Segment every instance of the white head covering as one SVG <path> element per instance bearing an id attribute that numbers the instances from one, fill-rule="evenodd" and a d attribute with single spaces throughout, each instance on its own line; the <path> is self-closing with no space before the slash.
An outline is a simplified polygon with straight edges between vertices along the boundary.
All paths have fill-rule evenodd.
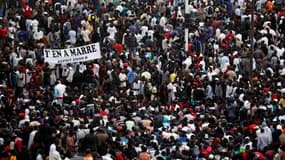
<path id="1" fill-rule="evenodd" d="M 56 149 L 56 148 L 55 144 L 51 144 L 49 152 L 49 160 L 61 160 L 60 154 L 59 153 Z"/>

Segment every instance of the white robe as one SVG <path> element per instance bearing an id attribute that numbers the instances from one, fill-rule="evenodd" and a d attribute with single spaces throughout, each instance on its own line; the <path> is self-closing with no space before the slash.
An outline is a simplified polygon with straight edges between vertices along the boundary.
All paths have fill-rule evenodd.
<path id="1" fill-rule="evenodd" d="M 35 130 L 31 132 L 29 136 L 29 139 L 27 149 L 30 150 L 32 143 L 33 145 L 34 138 L 36 134 L 36 133 L 39 131 Z"/>
<path id="2" fill-rule="evenodd" d="M 55 144 L 51 144 L 49 152 L 49 160 L 61 160 L 61 157 L 59 153 L 56 149 L 56 148 Z"/>

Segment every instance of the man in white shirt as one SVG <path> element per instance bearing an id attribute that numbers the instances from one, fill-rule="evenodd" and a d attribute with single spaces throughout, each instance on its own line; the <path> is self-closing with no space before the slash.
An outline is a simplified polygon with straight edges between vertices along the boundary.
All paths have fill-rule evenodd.
<path id="1" fill-rule="evenodd" d="M 154 15 L 151 20 L 151 27 L 155 27 L 157 23 L 157 19 Z"/>
<path id="2" fill-rule="evenodd" d="M 33 39 L 37 41 L 42 39 L 44 36 L 44 35 L 43 31 L 37 29 L 37 30 L 33 32 Z"/>
<path id="3" fill-rule="evenodd" d="M 164 16 L 162 16 L 159 23 L 161 27 L 163 27 L 165 30 L 165 26 L 167 22 L 167 18 Z"/>
<path id="4" fill-rule="evenodd" d="M 93 71 L 94 75 L 92 76 L 96 76 L 99 80 L 100 76 L 99 74 L 100 66 L 100 65 L 96 63 L 94 63 L 93 66 Z"/>
<path id="5" fill-rule="evenodd" d="M 234 89 L 230 81 L 226 86 L 226 98 L 231 98 L 232 96 L 233 91 Z"/>
<path id="6" fill-rule="evenodd" d="M 63 84 L 59 81 L 58 81 L 54 88 L 54 102 L 55 102 L 61 106 L 62 106 L 63 101 L 63 97 L 66 90 L 66 85 Z"/>
<path id="7" fill-rule="evenodd" d="M 18 69 L 20 70 L 16 72 L 17 76 L 17 86 L 16 95 L 20 96 L 18 95 L 22 94 L 23 88 L 25 86 L 26 82 L 26 76 L 24 70 L 24 68 L 20 68 L 22 69 Z"/>
<path id="8" fill-rule="evenodd" d="M 108 25 L 107 32 L 110 34 L 109 37 L 112 41 L 115 41 L 115 35 L 117 32 L 117 30 L 115 26 L 111 23 L 109 27 Z"/>
<path id="9" fill-rule="evenodd" d="M 149 27 L 147 25 L 143 25 L 141 28 L 141 33 L 142 37 L 144 37 L 148 31 Z"/>
<path id="10" fill-rule="evenodd" d="M 31 31 L 32 20 L 30 19 L 26 19 L 25 23 L 26 27 L 26 28 L 28 32 Z"/>
<path id="11" fill-rule="evenodd" d="M 225 72 L 227 68 L 230 63 L 229 57 L 227 55 L 223 55 L 222 57 L 221 55 L 219 62 L 220 60 L 220 66 L 221 64 L 220 70 L 221 68 L 222 72 Z"/>
<path id="12" fill-rule="evenodd" d="M 34 138 L 36 134 L 38 131 L 37 130 L 34 130 L 30 133 L 29 137 L 27 149 L 30 150 L 31 147 L 34 141 Z"/>
<path id="13" fill-rule="evenodd" d="M 67 75 L 66 80 L 68 83 L 72 83 L 73 80 L 74 70 L 71 65 L 72 64 L 68 64 L 67 67 Z"/>
<path id="14" fill-rule="evenodd" d="M 176 88 L 175 83 L 174 85 L 171 81 L 167 86 L 168 92 L 168 102 L 171 103 L 176 99 L 175 92 L 176 94 Z"/>
<path id="15" fill-rule="evenodd" d="M 183 69 L 188 70 L 189 70 L 189 68 L 192 64 L 192 59 L 189 55 L 182 63 L 184 66 L 185 64 L 185 68 Z"/>
<path id="16" fill-rule="evenodd" d="M 32 29 L 33 32 L 39 31 L 38 30 L 39 21 L 37 19 L 33 19 L 31 23 Z"/>
<path id="17" fill-rule="evenodd" d="M 10 64 L 12 64 L 13 67 L 16 67 L 18 64 L 19 60 L 23 59 L 20 55 L 20 53 L 18 57 L 18 55 L 13 49 L 12 54 L 11 52 L 9 56 Z"/>
<path id="18" fill-rule="evenodd" d="M 120 87 L 123 88 L 127 87 L 127 77 L 125 72 L 127 71 L 124 70 L 123 69 L 119 75 L 119 77 L 121 84 L 120 82 Z"/>
<path id="19" fill-rule="evenodd" d="M 233 63 L 235 67 L 235 72 L 239 72 L 240 68 L 239 70 L 240 67 L 239 65 L 240 65 L 241 60 L 239 56 L 237 54 L 239 53 L 235 52 L 234 54 L 235 56 L 233 62 Z"/>
<path id="20" fill-rule="evenodd" d="M 15 36 L 15 34 L 17 30 L 15 26 L 15 22 L 14 21 L 10 21 L 9 23 L 8 32 L 8 37 L 13 40 L 14 40 Z"/>
<path id="21" fill-rule="evenodd" d="M 73 9 L 77 3 L 77 1 L 75 0 L 67 0 L 67 2 L 68 8 Z"/>
<path id="22" fill-rule="evenodd" d="M 73 46 L 75 44 L 77 40 L 76 36 L 77 34 L 75 30 L 70 30 L 68 34 L 69 38 L 68 42 L 70 42 Z"/>
<path id="23" fill-rule="evenodd" d="M 82 62 L 80 62 L 79 67 L 79 72 L 82 73 L 86 70 L 87 70 L 86 64 L 85 64 Z"/>
<path id="24" fill-rule="evenodd" d="M 90 35 L 89 31 L 86 26 L 83 26 L 81 31 L 81 35 L 83 40 L 85 44 L 88 44 L 90 41 L 89 33 Z"/>

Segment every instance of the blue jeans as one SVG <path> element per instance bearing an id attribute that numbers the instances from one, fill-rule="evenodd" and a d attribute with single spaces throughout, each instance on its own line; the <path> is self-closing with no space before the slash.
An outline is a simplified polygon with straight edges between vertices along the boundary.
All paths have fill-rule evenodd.
<path id="1" fill-rule="evenodd" d="M 0 17 L 3 18 L 4 9 L 2 8 L 0 8 Z"/>

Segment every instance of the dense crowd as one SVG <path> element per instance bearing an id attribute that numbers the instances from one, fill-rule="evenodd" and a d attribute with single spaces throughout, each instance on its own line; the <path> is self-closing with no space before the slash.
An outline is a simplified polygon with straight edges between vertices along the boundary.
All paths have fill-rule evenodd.
<path id="1" fill-rule="evenodd" d="M 189 4 L 185 5 L 185 0 L 23 0 L 0 0 L 0 160 L 62 160 L 74 159 L 119 160 L 186 160 L 190 159 L 197 160 L 213 159 L 218 160 L 285 160 L 285 155 L 285 47 L 285 13 L 284 0 L 189 0 Z M 46 62 L 43 53 L 43 49 L 59 49 L 76 47 L 99 42 L 102 58 L 91 61 L 63 64 L 50 64 Z M 185 28 L 189 28 L 189 35 L 185 35 Z"/>

